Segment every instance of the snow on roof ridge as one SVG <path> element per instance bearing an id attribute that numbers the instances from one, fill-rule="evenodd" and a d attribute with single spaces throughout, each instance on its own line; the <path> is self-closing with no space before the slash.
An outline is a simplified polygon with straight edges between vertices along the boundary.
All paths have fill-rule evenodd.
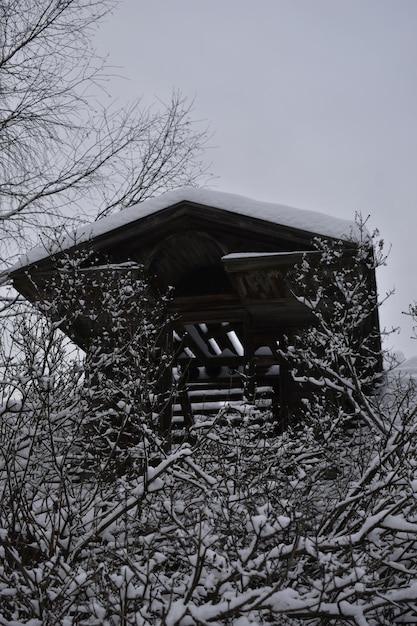
<path id="1" fill-rule="evenodd" d="M 239 195 L 220 191 L 189 187 L 167 192 L 159 196 L 151 198 L 114 214 L 77 229 L 72 236 L 67 235 L 64 239 L 52 247 L 38 246 L 22 256 L 18 263 L 11 268 L 10 272 L 43 259 L 50 255 L 110 232 L 142 218 L 182 202 L 187 201 L 208 206 L 233 213 L 312 233 L 318 235 L 347 240 L 352 239 L 358 230 L 357 225 L 352 221 L 327 215 L 322 213 L 300 209 L 273 203 L 259 201 Z"/>

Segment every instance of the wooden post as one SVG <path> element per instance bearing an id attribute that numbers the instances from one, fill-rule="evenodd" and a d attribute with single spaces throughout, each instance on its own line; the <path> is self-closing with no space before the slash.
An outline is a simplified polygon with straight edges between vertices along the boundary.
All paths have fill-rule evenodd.
<path id="1" fill-rule="evenodd" d="M 290 422 L 291 410 L 293 406 L 294 399 L 293 398 L 293 381 L 287 360 L 284 357 L 280 356 L 279 361 L 280 370 L 279 375 L 279 395 L 280 407 L 279 414 L 281 425 L 281 430 L 284 431 L 288 426 Z M 282 334 L 279 339 L 280 346 L 284 351 L 287 343 Z"/>
<path id="2" fill-rule="evenodd" d="M 254 354 L 255 350 L 253 335 L 253 332 L 250 315 L 247 311 L 244 317 L 244 348 L 245 366 L 244 393 L 249 403 L 254 402 L 256 393 L 256 367 Z"/>
<path id="3" fill-rule="evenodd" d="M 173 401 L 172 395 L 173 391 L 172 372 L 172 362 L 170 367 L 165 367 L 158 382 L 158 394 L 159 426 L 159 432 L 167 441 L 168 448 L 170 443 L 172 423 Z M 170 323 L 161 335 L 159 342 L 158 349 L 161 355 L 171 355 L 173 350 L 173 331 Z"/>

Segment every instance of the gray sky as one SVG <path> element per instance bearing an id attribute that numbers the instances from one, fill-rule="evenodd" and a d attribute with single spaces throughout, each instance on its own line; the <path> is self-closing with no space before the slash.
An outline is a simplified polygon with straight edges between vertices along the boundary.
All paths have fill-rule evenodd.
<path id="1" fill-rule="evenodd" d="M 117 10 L 107 18 L 95 41 L 100 53 L 109 53 L 109 61 L 126 80 L 113 79 L 109 85 L 110 94 L 119 96 L 121 103 L 142 96 L 147 105 L 159 98 L 168 102 L 173 89 L 179 89 L 183 95 L 195 100 L 195 118 L 209 121 L 213 134 L 208 159 L 217 178 L 211 185 L 220 190 L 351 219 L 357 211 L 371 215 L 370 228 L 378 227 L 387 244 L 393 244 L 388 265 L 378 276 L 381 295 L 394 286 L 397 292 L 381 311 L 382 326 L 402 325 L 402 333 L 391 338 L 388 346 L 403 350 L 407 357 L 417 353 L 417 341 L 410 341 L 411 322 L 400 313 L 417 297 L 415 236 L 417 228 L 417 0 L 122 0 Z"/>

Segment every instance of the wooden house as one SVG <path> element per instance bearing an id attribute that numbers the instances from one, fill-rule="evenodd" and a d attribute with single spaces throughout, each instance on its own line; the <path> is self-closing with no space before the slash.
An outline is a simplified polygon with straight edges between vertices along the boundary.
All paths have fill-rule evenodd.
<path id="1" fill-rule="evenodd" d="M 11 272 L 15 288 L 32 302 L 48 298 L 48 285 L 57 271 L 57 260 L 87 248 L 95 253 L 89 256 L 89 271 L 95 270 L 105 283 L 105 266 L 125 268 L 127 263 L 135 263 L 144 267 L 155 291 L 163 292 L 173 286 L 173 296 L 168 308 L 175 314 L 171 330 L 176 341 L 174 366 L 177 372 L 188 372 L 181 384 L 183 399 L 181 412 L 189 421 L 193 413 L 217 408 L 225 401 L 232 402 L 244 393 L 251 400 L 264 396 L 271 401 L 276 418 L 284 419 L 298 401 L 301 394 L 278 350 L 295 331 L 315 322 L 310 312 L 290 291 L 286 277 L 306 254 L 317 255 L 312 241 L 316 236 L 345 242 L 348 256 L 356 224 L 321 214 L 252 200 L 238 196 L 208 190 L 185 189 L 167 193 L 139 204 L 81 229 L 54 249 L 31 251 Z M 81 319 L 65 330 L 88 353 L 91 333 Z M 172 413 L 170 408 L 163 417 L 163 429 L 171 428 Z M 377 314 L 370 323 L 378 329 Z M 370 275 L 370 284 L 375 288 L 375 277 Z"/>

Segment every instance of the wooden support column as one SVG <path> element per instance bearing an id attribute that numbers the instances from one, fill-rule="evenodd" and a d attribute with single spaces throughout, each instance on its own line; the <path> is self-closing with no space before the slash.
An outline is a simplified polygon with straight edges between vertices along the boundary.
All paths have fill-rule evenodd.
<path id="1" fill-rule="evenodd" d="M 255 350 L 251 318 L 250 314 L 246 310 L 244 317 L 244 346 L 245 368 L 244 375 L 245 373 L 244 386 L 244 393 L 249 403 L 254 402 L 256 393 L 256 371 L 255 358 L 254 354 Z"/>
<path id="2" fill-rule="evenodd" d="M 158 396 L 159 424 L 159 432 L 167 441 L 169 446 L 170 435 L 172 423 L 173 401 L 173 393 L 172 366 L 171 359 L 169 359 L 170 366 L 166 367 L 162 370 L 157 390 Z M 171 356 L 173 352 L 173 331 L 170 323 L 161 335 L 157 348 L 160 353 L 161 357 L 165 355 Z"/>
<path id="3" fill-rule="evenodd" d="M 189 430 L 194 423 L 191 404 L 188 394 L 188 392 L 189 366 L 186 366 L 180 376 L 178 384 L 178 389 L 179 399 L 181 407 L 183 414 L 184 421 L 184 425 L 187 431 Z"/>
<path id="4" fill-rule="evenodd" d="M 291 409 L 294 403 L 293 392 L 293 381 L 288 362 L 284 357 L 280 356 L 279 359 L 280 372 L 279 377 L 279 397 L 280 407 L 279 414 L 282 432 L 289 426 L 291 413 Z M 287 342 L 282 334 L 279 339 L 280 347 L 285 350 Z"/>

